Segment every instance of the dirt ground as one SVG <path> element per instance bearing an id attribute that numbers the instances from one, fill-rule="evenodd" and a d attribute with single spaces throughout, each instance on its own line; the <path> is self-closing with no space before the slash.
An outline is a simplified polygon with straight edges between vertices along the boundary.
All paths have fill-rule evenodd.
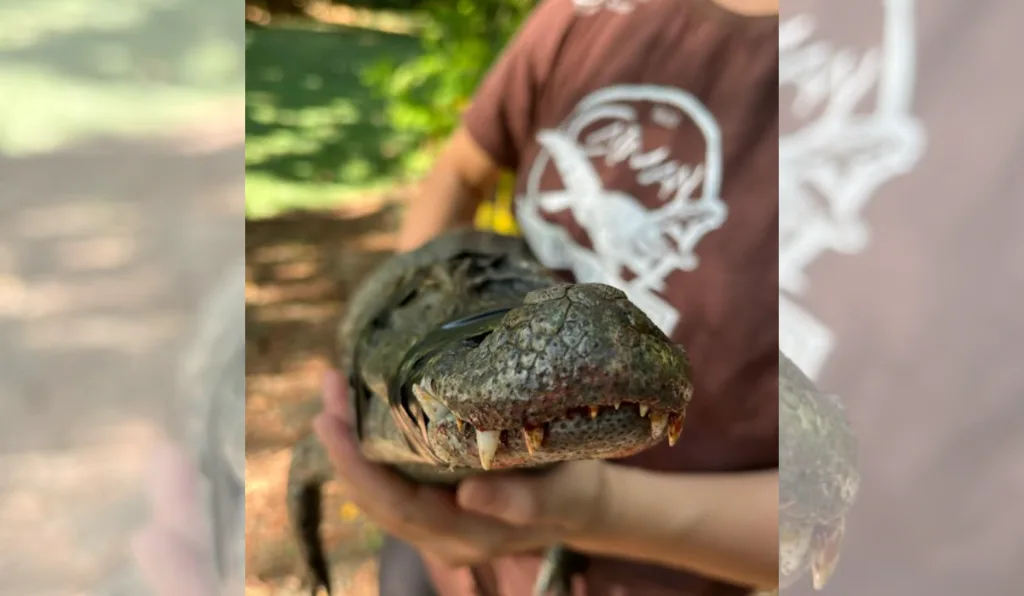
<path id="1" fill-rule="evenodd" d="M 246 223 L 246 323 L 247 335 L 246 366 L 247 393 L 246 408 L 246 551 L 247 595 L 299 595 L 298 560 L 285 513 L 285 482 L 292 443 L 309 430 L 311 421 L 319 407 L 319 382 L 335 351 L 334 331 L 352 289 L 391 251 L 400 207 L 393 201 L 379 199 L 329 212 L 302 212 Z M 379 534 L 345 498 L 337 486 L 328 486 L 325 507 L 329 512 L 324 532 L 335 570 L 335 593 L 345 596 L 373 596 L 377 595 L 375 554 L 380 542 Z"/>
<path id="2" fill-rule="evenodd" d="M 241 134 L 225 129 L 219 112 L 180 130 L 173 138 L 94 138 L 46 153 L 0 157 L 0 335 L 0 541 L 5 546 L 0 568 L 0 594 L 136 596 L 150 593 L 141 585 L 127 548 L 128 537 L 149 517 L 141 483 L 148 453 L 159 434 L 177 436 L 183 417 L 179 367 L 196 331 L 196 311 L 210 290 L 219 285 L 242 240 L 243 172 L 237 167 L 244 150 Z"/>

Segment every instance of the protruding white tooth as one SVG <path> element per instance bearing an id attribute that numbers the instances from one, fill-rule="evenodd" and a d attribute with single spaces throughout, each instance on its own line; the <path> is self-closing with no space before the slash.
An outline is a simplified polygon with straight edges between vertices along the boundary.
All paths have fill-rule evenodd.
<path id="1" fill-rule="evenodd" d="M 649 406 L 645 405 L 640 405 L 639 408 L 639 412 L 641 417 L 645 417 L 647 414 L 649 410 Z"/>
<path id="2" fill-rule="evenodd" d="M 543 426 L 539 427 L 525 428 L 523 430 L 524 441 L 527 447 L 529 454 L 532 455 L 541 447 L 543 442 L 545 431 Z"/>
<path id="3" fill-rule="evenodd" d="M 488 470 L 490 469 L 500 444 L 501 430 L 491 431 L 485 431 L 477 430 L 476 433 L 479 456 L 483 469 Z"/>
<path id="4" fill-rule="evenodd" d="M 436 421 L 442 420 L 450 413 L 449 409 L 433 397 L 429 391 L 429 386 L 424 386 L 420 384 L 414 384 L 412 387 L 413 394 L 419 402 L 421 407 L 430 419 Z"/>
<path id="5" fill-rule="evenodd" d="M 600 412 L 600 408 L 595 406 L 591 406 L 587 409 L 589 409 L 589 414 L 591 419 L 595 419 L 599 414 Z"/>
<path id="6" fill-rule="evenodd" d="M 668 414 L 654 412 L 650 414 L 651 430 L 651 434 L 652 438 L 659 438 L 665 435 L 668 425 Z"/>
<path id="7" fill-rule="evenodd" d="M 614 404 L 614 408 L 617 410 L 619 410 L 621 406 L 621 402 L 617 402 Z"/>

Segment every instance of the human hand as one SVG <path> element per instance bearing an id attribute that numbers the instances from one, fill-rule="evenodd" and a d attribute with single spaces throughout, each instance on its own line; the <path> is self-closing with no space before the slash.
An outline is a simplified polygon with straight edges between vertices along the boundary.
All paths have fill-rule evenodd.
<path id="1" fill-rule="evenodd" d="M 530 475 L 508 474 L 487 474 L 464 481 L 453 495 L 450 491 L 409 482 L 383 466 L 368 462 L 360 453 L 353 433 L 354 423 L 348 401 L 347 382 L 333 370 L 326 375 L 323 390 L 325 411 L 316 419 L 314 426 L 332 461 L 335 471 L 348 488 L 348 497 L 374 522 L 389 534 L 413 545 L 426 556 L 452 566 L 473 565 L 505 555 L 539 550 L 589 530 L 599 521 L 604 488 L 605 464 L 596 460 L 566 463 L 545 474 Z"/>
<path id="2" fill-rule="evenodd" d="M 133 537 L 132 544 L 133 555 L 144 579 L 158 596 L 217 596 L 219 589 L 213 564 L 213 548 L 206 532 L 204 511 L 201 505 L 199 472 L 181 449 L 170 443 L 164 443 L 156 449 L 147 472 L 146 484 L 152 515 L 150 522 Z"/>

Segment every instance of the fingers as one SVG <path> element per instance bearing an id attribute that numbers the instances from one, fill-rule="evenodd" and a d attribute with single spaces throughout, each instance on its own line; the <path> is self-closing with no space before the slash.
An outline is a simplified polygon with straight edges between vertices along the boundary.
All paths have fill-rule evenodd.
<path id="1" fill-rule="evenodd" d="M 418 493 L 416 486 L 380 466 L 375 465 L 365 460 L 359 452 L 350 428 L 325 413 L 314 422 L 314 429 L 325 446 L 335 470 L 352 490 L 350 496 L 363 511 L 387 531 L 404 534 L 408 533 L 407 525 L 430 525 L 429 521 L 424 519 L 417 509 Z"/>
<path id="2" fill-rule="evenodd" d="M 354 411 L 349 401 L 348 382 L 338 371 L 332 369 L 326 372 L 322 384 L 324 412 L 334 418 L 341 421 L 352 428 L 356 422 L 353 418 Z"/>
<path id="3" fill-rule="evenodd" d="M 331 416 L 325 414 L 318 417 L 314 422 L 314 428 L 320 440 L 324 443 L 328 454 L 337 472 L 351 484 L 359 487 L 360 492 L 374 493 L 378 490 L 383 491 L 385 497 L 398 500 L 415 498 L 415 487 L 383 468 L 370 463 L 360 454 L 351 429 Z"/>
<path id="4" fill-rule="evenodd" d="M 157 596 L 216 596 L 217 590 L 215 577 L 210 566 L 203 563 L 210 558 L 202 556 L 191 543 L 174 532 L 155 524 L 151 525 L 135 535 L 131 546 L 133 555 L 141 573 Z"/>
<path id="5" fill-rule="evenodd" d="M 131 548 L 139 569 L 159 596 L 167 596 L 187 594 L 198 596 L 216 596 L 216 579 L 211 562 L 211 545 L 208 539 L 204 509 L 200 500 L 200 478 L 198 472 L 183 450 L 168 441 L 158 446 L 151 458 L 146 481 L 152 513 L 151 522 L 133 538 Z"/>
<path id="6" fill-rule="evenodd" d="M 457 502 L 463 509 L 492 517 L 517 526 L 552 526 L 574 531 L 587 524 L 598 509 L 603 491 L 605 468 L 599 461 L 566 462 L 545 475 L 514 475 L 470 478 L 462 483 L 457 494 Z"/>
<path id="7" fill-rule="evenodd" d="M 536 523 L 544 516 L 541 507 L 537 479 L 511 475 L 503 478 L 471 478 L 462 482 L 457 492 L 457 503 L 465 510 L 493 517 L 514 525 L 528 525 Z"/>
<path id="8" fill-rule="evenodd" d="M 372 520 L 386 532 L 405 541 L 434 549 L 434 554 L 449 562 L 473 562 L 489 559 L 502 549 L 525 543 L 532 547 L 540 545 L 534 532 L 510 532 L 508 526 L 498 520 L 460 511 L 450 492 L 410 482 L 383 466 L 373 464 L 362 456 L 353 430 L 354 424 L 348 404 L 347 383 L 341 375 L 332 371 L 324 379 L 324 411 L 314 422 L 315 432 L 323 444 L 335 470 L 349 488 L 347 496 Z"/>
<path id="9" fill-rule="evenodd" d="M 175 533 L 196 548 L 209 548 L 205 514 L 200 501 L 200 478 L 198 472 L 183 450 L 172 443 L 166 442 L 157 447 L 151 458 L 151 464 L 147 473 L 147 487 L 153 514 L 153 523 L 159 527 Z"/>

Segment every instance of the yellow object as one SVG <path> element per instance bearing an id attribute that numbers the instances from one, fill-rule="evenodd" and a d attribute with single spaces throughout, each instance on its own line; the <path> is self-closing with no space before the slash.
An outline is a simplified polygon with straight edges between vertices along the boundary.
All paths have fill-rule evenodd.
<path id="1" fill-rule="evenodd" d="M 340 506 L 339 515 L 343 521 L 350 522 L 356 519 L 361 513 L 359 508 L 353 502 L 346 502 Z"/>
<path id="2" fill-rule="evenodd" d="M 494 200 L 486 201 L 479 206 L 475 215 L 475 226 L 480 229 L 489 230 L 502 235 L 519 236 L 520 234 L 512 209 L 515 179 L 513 175 L 507 173 L 502 175 L 497 187 Z"/>

